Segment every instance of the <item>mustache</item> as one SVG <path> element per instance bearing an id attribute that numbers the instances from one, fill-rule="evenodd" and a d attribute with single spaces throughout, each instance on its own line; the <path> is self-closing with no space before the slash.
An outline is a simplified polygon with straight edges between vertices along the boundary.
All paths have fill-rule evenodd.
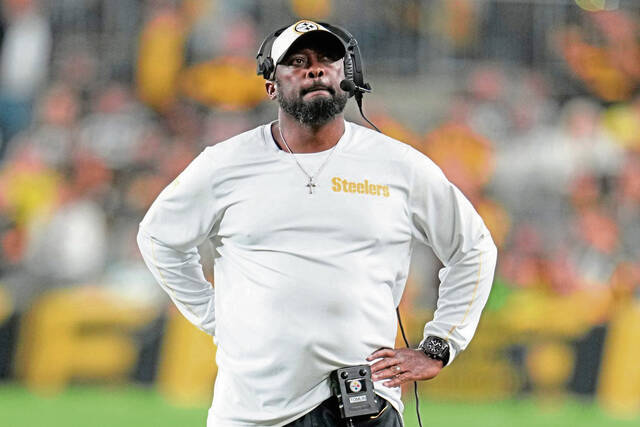
<path id="1" fill-rule="evenodd" d="M 331 95 L 335 95 L 335 90 L 332 88 L 328 86 L 321 84 L 314 84 L 314 85 L 308 88 L 304 89 L 301 90 L 301 95 L 303 96 L 307 94 L 308 93 L 318 90 L 325 90 L 331 94 Z"/>

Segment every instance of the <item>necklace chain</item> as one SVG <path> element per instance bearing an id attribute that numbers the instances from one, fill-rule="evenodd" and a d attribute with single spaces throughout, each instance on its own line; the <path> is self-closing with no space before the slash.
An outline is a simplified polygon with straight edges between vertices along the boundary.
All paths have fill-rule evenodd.
<path id="1" fill-rule="evenodd" d="M 330 152 L 325 159 L 318 169 L 313 175 L 309 174 L 301 164 L 298 159 L 289 146 L 285 138 L 284 137 L 280 123 L 278 123 L 278 128 L 280 136 L 286 147 L 289 152 L 292 156 L 300 170 L 306 175 L 309 181 L 306 185 L 309 189 L 309 194 L 313 194 L 313 188 L 317 186 L 314 182 L 314 178 L 318 176 L 327 164 L 334 153 L 338 144 L 336 143 L 333 147 Z"/>

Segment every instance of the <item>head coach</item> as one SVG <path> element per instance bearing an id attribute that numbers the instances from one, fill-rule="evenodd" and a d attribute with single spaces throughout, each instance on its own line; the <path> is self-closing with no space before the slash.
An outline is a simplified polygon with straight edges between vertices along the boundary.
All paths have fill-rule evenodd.
<path id="1" fill-rule="evenodd" d="M 304 20 L 269 34 L 258 52 L 258 73 L 264 76 L 267 96 L 279 104 L 278 119 L 207 148 L 158 196 L 141 223 L 137 241 L 148 267 L 183 315 L 196 326 L 215 337 L 218 371 L 207 426 L 398 426 L 402 425 L 401 383 L 434 378 L 472 339 L 491 287 L 497 252 L 488 230 L 468 200 L 447 179 L 432 161 L 406 144 L 344 119 L 343 109 L 351 96 L 361 105 L 363 94 L 371 89 L 364 81 L 358 43 L 347 31 L 336 26 Z M 429 245 L 442 262 L 437 310 L 424 329 L 424 338 L 418 348 L 393 349 L 397 330 L 396 310 L 406 284 L 412 248 L 417 241 Z M 205 280 L 196 247 L 209 238 L 213 245 L 215 289 Z"/>

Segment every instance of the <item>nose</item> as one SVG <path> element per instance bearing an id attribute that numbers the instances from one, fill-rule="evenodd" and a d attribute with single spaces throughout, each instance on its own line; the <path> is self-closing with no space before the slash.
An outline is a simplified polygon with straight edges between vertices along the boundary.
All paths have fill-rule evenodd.
<path id="1" fill-rule="evenodd" d="M 313 79 L 319 78 L 323 76 L 324 76 L 325 72 L 323 68 L 320 64 L 315 64 L 310 67 L 309 68 L 307 72 L 307 77 Z"/>
<path id="2" fill-rule="evenodd" d="M 313 79 L 319 78 L 325 75 L 325 67 L 324 63 L 317 58 L 316 55 L 311 55 L 309 66 L 307 70 L 307 77 Z"/>

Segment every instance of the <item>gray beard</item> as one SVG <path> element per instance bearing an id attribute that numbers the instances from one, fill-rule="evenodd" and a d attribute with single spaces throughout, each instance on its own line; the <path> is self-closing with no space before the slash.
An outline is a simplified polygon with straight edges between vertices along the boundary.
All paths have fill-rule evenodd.
<path id="1" fill-rule="evenodd" d="M 329 122 L 342 112 L 346 105 L 348 98 L 347 94 L 341 91 L 336 94 L 332 94 L 330 98 L 324 97 L 316 97 L 307 102 L 298 97 L 294 98 L 287 98 L 278 93 L 277 99 L 282 110 L 294 118 L 300 123 L 309 127 L 319 127 Z"/>

